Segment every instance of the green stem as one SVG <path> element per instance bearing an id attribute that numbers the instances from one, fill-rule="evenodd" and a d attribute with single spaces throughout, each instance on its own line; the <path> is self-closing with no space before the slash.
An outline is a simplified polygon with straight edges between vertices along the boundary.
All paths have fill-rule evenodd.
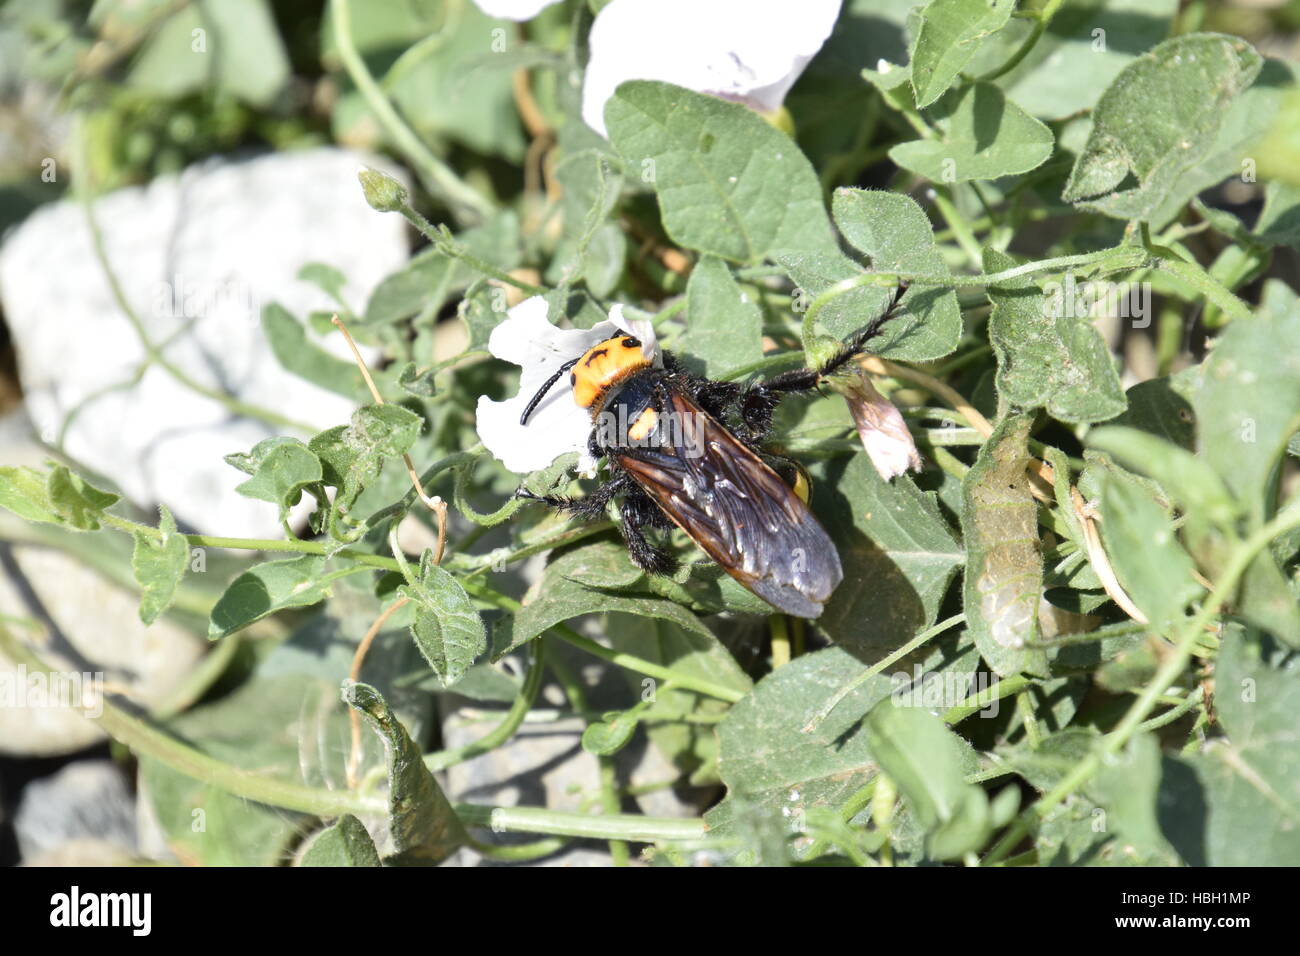
<path id="1" fill-rule="evenodd" d="M 1017 694 L 1031 686 L 1034 681 L 1023 675 L 1015 675 L 998 681 L 991 687 L 972 695 L 952 707 L 943 717 L 944 722 L 950 725 L 954 725 L 985 708 L 997 700 Z"/>
<path id="2" fill-rule="evenodd" d="M 780 614 L 774 614 L 769 617 L 771 656 L 771 664 L 773 671 L 790 662 L 791 656 L 791 643 L 788 622 L 785 616 Z"/>
<path id="3" fill-rule="evenodd" d="M 612 521 L 599 521 L 564 528 L 537 541 L 523 545 L 512 550 L 503 549 L 470 558 L 453 564 L 457 569 L 464 568 L 471 577 L 495 568 L 599 534 L 612 530 L 616 527 Z"/>
<path id="4" fill-rule="evenodd" d="M 528 832 L 604 840 L 618 840 L 643 843 L 702 840 L 706 834 L 704 820 L 697 818 L 655 818 L 633 814 L 591 815 L 524 807 L 503 807 L 493 808 L 457 805 L 457 812 L 467 824 L 488 826 L 496 832 Z"/>
<path id="5" fill-rule="evenodd" d="M 1026 739 L 1030 749 L 1037 750 L 1041 742 L 1042 736 L 1039 725 L 1034 713 L 1034 702 L 1030 692 L 1026 690 L 1016 695 L 1016 706 L 1026 733 Z"/>
<path id="6" fill-rule="evenodd" d="M 805 733 L 812 733 L 849 694 L 862 685 L 946 630 L 965 621 L 965 614 L 957 614 L 922 631 L 909 641 L 846 683 L 832 696 L 826 702 L 801 730 Z"/>
<path id="7" fill-rule="evenodd" d="M 979 77 L 977 82 L 990 82 L 1003 76 L 1015 69 L 1033 49 L 1062 4 L 1064 0 L 1049 0 L 1043 9 L 1033 13 L 1034 23 L 1031 32 L 1013 55 L 999 67 Z"/>
<path id="8" fill-rule="evenodd" d="M 1248 305 L 1209 275 L 1199 264 L 1182 258 L 1174 250 L 1152 243 L 1145 226 L 1142 231 L 1144 243 L 1148 251 L 1157 257 L 1154 266 L 1160 270 L 1170 274 L 1191 286 L 1226 314 L 1236 319 L 1250 320 L 1252 312 Z"/>
<path id="9" fill-rule="evenodd" d="M 331 8 L 334 37 L 339 56 L 347 72 L 376 118 L 397 147 L 419 172 L 431 194 L 444 201 L 459 221 L 472 225 L 487 219 L 494 211 L 491 202 L 458 178 L 451 169 L 434 155 L 401 118 L 371 74 L 355 45 L 352 32 L 349 0 L 332 0 Z"/>
<path id="10" fill-rule="evenodd" d="M 256 539 L 223 537 L 200 534 L 189 534 L 184 536 L 191 547 L 212 547 L 224 549 L 272 552 L 282 552 L 344 558 L 366 566 L 388 571 L 401 571 L 401 567 L 395 559 L 347 548 L 333 548 L 323 542 L 294 539 Z M 101 519 L 112 528 L 130 533 L 140 533 L 156 538 L 162 534 L 158 529 L 105 512 Z"/>
<path id="11" fill-rule="evenodd" d="M 1136 245 L 1122 245 L 1095 252 L 1057 257 L 1023 264 L 996 272 L 971 275 L 916 273 L 893 271 L 863 273 L 832 285 L 814 298 L 803 318 L 804 341 L 814 328 L 817 314 L 836 298 L 862 287 L 893 287 L 903 280 L 913 286 L 964 287 L 982 287 L 996 285 L 1027 275 L 1060 271 L 1082 265 L 1100 265 L 1103 272 L 1128 271 L 1140 267 L 1150 259 L 1149 251 Z"/>
<path id="12" fill-rule="evenodd" d="M 501 269 L 474 256 L 465 246 L 458 242 L 445 227 L 436 227 L 404 201 L 397 210 L 442 253 L 448 257 L 458 259 L 474 270 L 485 276 L 514 287 L 531 296 L 545 295 L 550 289 L 518 279 Z"/>
<path id="13" fill-rule="evenodd" d="M 101 716 L 95 718 L 108 734 L 138 754 L 156 759 L 177 771 L 248 800 L 323 817 L 336 817 L 344 813 L 386 815 L 389 809 L 386 795 L 364 795 L 350 790 L 320 789 L 269 778 L 264 773 L 244 771 L 202 753 L 105 699 Z M 498 832 L 526 832 L 600 839 L 620 839 L 639 842 L 699 840 L 705 838 L 705 825 L 702 819 L 663 819 L 630 814 L 594 816 L 527 807 L 502 808 L 475 804 L 454 804 L 455 812 L 467 826 L 489 827 Z M 28 669 L 49 673 L 47 665 L 0 626 L 0 648 L 9 659 L 26 664 Z"/>
<path id="14" fill-rule="evenodd" d="M 468 846 L 478 854 L 489 859 L 506 862 L 525 862 L 549 856 L 561 850 L 570 843 L 570 839 L 561 837 L 550 837 L 524 844 L 500 845 L 484 843 L 471 837 Z"/>
<path id="15" fill-rule="evenodd" d="M 936 188 L 934 192 L 934 203 L 944 220 L 948 223 L 954 237 L 972 266 L 979 267 L 982 263 L 982 252 L 970 226 L 944 190 Z"/>
<path id="16" fill-rule="evenodd" d="M 1172 723 L 1200 704 L 1203 698 L 1202 688 L 1198 688 L 1166 712 L 1143 722 L 1138 728 L 1139 732 L 1151 731 Z"/>

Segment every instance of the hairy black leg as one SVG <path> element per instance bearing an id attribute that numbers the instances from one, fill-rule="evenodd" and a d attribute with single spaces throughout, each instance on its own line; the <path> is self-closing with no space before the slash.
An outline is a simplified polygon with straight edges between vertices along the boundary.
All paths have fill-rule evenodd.
<path id="1" fill-rule="evenodd" d="M 613 475 L 589 494 L 578 498 L 550 495 L 537 495 L 522 487 L 516 490 L 515 497 L 539 502 L 573 516 L 589 520 L 598 520 L 603 517 L 608 503 L 623 489 L 630 479 L 623 473 Z"/>
<path id="2" fill-rule="evenodd" d="M 652 545 L 646 538 L 643 529 L 647 526 L 656 526 L 664 519 L 657 506 L 642 493 L 629 493 L 619 505 L 622 518 L 621 529 L 632 560 L 646 572 L 661 575 L 670 575 L 678 568 L 678 562 L 667 550 Z"/>
<path id="3" fill-rule="evenodd" d="M 652 498 L 634 481 L 628 481 L 625 498 L 637 509 L 644 525 L 663 530 L 670 530 L 676 527 Z"/>

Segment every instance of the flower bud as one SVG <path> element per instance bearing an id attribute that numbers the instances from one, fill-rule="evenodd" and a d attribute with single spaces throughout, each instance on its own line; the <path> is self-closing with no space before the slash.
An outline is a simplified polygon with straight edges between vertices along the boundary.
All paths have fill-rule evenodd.
<path id="1" fill-rule="evenodd" d="M 408 194 L 405 188 L 394 178 L 380 171 L 368 167 L 360 170 L 358 176 L 366 200 L 371 207 L 378 211 L 385 212 L 399 211 L 408 201 Z"/>

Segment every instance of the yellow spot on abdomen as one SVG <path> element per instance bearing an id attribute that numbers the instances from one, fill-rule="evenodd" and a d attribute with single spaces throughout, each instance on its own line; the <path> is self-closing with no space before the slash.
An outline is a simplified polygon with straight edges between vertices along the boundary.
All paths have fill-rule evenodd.
<path id="1" fill-rule="evenodd" d="M 652 433 L 658 422 L 658 415 L 654 409 L 646 408 L 638 417 L 628 430 L 628 438 L 634 441 L 643 441 Z"/>

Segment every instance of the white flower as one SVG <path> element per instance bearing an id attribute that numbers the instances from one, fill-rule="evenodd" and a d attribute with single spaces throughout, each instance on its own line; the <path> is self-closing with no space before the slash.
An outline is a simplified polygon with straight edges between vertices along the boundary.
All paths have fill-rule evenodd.
<path id="1" fill-rule="evenodd" d="M 847 402 L 862 444 L 874 466 L 883 479 L 889 480 L 910 470 L 919 471 L 923 465 L 914 441 L 900 411 L 875 388 L 866 372 L 862 372 L 839 387 Z"/>
<path id="2" fill-rule="evenodd" d="M 829 36 L 840 12 L 841 0 L 613 0 L 597 14 L 589 37 L 590 58 L 585 75 L 582 112 L 585 122 L 602 135 L 608 136 L 602 111 L 619 84 L 631 79 L 658 80 L 742 103 L 764 113 L 779 111 L 788 91 Z"/>
<path id="3" fill-rule="evenodd" d="M 474 0 L 475 5 L 486 14 L 491 17 L 516 21 L 524 21 L 532 18 L 545 8 L 554 4 L 559 0 Z"/>
<path id="4" fill-rule="evenodd" d="M 625 319 L 621 304 L 610 308 L 609 319 L 588 330 L 561 330 L 548 322 L 548 305 L 542 297 L 534 296 L 509 309 L 506 319 L 492 331 L 488 345 L 491 355 L 522 367 L 519 393 L 506 401 L 494 401 L 482 395 L 477 404 L 477 431 L 486 448 L 511 471 L 524 475 L 548 466 L 564 453 L 579 452 L 578 472 L 588 477 L 594 474 L 597 461 L 589 453 L 588 440 L 593 428 L 589 410 L 576 404 L 567 374 L 559 378 L 533 411 L 525 426 L 519 423 L 527 404 L 563 363 L 579 357 L 593 345 L 624 332 L 641 340 L 643 354 L 657 366 L 662 364 L 653 327 L 649 321 Z"/>

